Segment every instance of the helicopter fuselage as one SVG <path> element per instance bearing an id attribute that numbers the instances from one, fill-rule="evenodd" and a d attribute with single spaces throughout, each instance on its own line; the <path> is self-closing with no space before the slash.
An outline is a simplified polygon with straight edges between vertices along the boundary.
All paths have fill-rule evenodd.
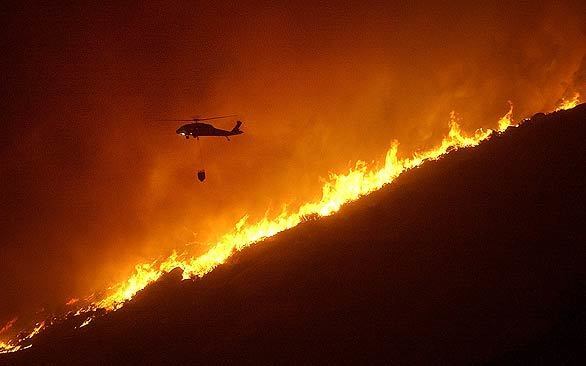
<path id="1" fill-rule="evenodd" d="M 205 136 L 210 136 L 227 137 L 242 134 L 243 132 L 239 128 L 242 122 L 238 121 L 235 127 L 231 130 L 225 130 L 216 128 L 210 124 L 203 123 L 197 122 L 186 124 L 177 129 L 176 133 L 185 137 L 188 138 L 191 136 L 197 138 Z"/>

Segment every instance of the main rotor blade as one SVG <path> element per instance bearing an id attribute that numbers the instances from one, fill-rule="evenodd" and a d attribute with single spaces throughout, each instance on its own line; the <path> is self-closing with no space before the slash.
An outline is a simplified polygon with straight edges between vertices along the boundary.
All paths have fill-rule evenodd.
<path id="1" fill-rule="evenodd" d="M 219 119 L 233 117 L 239 116 L 235 114 L 232 115 L 229 115 L 219 116 L 204 118 L 193 118 L 194 121 L 201 121 L 208 120 Z"/>
<path id="2" fill-rule="evenodd" d="M 172 121 L 189 122 L 193 122 L 218 119 L 233 117 L 239 116 L 235 114 L 232 115 L 216 116 L 212 117 L 202 118 L 194 117 L 191 119 L 159 119 L 156 121 Z"/>

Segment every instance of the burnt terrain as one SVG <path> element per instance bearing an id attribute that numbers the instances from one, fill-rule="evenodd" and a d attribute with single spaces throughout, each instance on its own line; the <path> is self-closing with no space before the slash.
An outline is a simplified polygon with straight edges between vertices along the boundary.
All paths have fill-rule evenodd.
<path id="1" fill-rule="evenodd" d="M 472 149 L 462 149 L 405 174 L 388 187 L 346 206 L 334 216 L 306 222 L 237 254 L 230 261 L 202 279 L 182 282 L 176 270 L 146 289 L 121 310 L 95 319 L 89 326 L 75 330 L 65 322 L 38 335 L 31 349 L 0 357 L 0 364 L 86 364 L 291 363 L 500 364 L 583 364 L 585 355 L 586 257 L 584 230 L 584 182 L 586 127 L 586 104 L 572 110 L 538 116 Z"/>

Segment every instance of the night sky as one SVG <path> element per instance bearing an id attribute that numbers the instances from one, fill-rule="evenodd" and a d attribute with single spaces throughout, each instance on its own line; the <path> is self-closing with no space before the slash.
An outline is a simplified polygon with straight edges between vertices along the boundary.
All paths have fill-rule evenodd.
<path id="1" fill-rule="evenodd" d="M 533 1 L 483 6 L 467 1 L 445 3 L 364 1 L 350 3 L 303 1 L 278 3 L 272 2 L 162 2 L 118 4 L 77 2 L 49 5 L 22 2 L 1 5 L 2 21 L 0 159 L 0 325 L 23 312 L 49 308 L 100 289 L 125 278 L 136 264 L 167 255 L 174 249 L 199 253 L 247 213 L 251 219 L 278 214 L 285 203 L 293 207 L 320 196 L 322 180 L 330 172 L 345 172 L 357 159 L 381 161 L 393 138 L 400 141 L 403 155 L 434 144 L 445 134 L 450 111 L 457 111 L 467 132 L 479 127 L 494 128 L 512 100 L 516 119 L 552 109 L 561 97 L 586 92 L 586 12 L 582 1 Z M 244 122 L 244 134 L 231 139 L 186 140 L 174 134 L 179 124 L 155 121 L 162 118 L 182 118 L 237 113 Z M 209 176 L 204 184 L 197 182 L 195 172 L 203 166 Z M 218 127 L 232 129 L 234 120 L 214 121 Z"/>

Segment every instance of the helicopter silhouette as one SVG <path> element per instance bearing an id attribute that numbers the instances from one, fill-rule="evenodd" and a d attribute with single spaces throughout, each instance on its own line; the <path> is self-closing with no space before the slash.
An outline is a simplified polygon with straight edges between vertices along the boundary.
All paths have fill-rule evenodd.
<path id="1" fill-rule="evenodd" d="M 194 117 L 191 119 L 173 119 L 159 120 L 162 121 L 177 121 L 192 122 L 183 125 L 176 130 L 176 134 L 183 136 L 187 139 L 194 136 L 198 141 L 200 137 L 206 136 L 219 137 L 225 137 L 229 142 L 230 140 L 229 136 L 238 135 L 244 133 L 240 129 L 242 122 L 238 120 L 235 126 L 232 130 L 225 130 L 217 128 L 210 124 L 200 122 L 203 121 L 227 118 L 237 116 L 235 115 L 226 115 L 224 116 L 220 116 L 204 118 Z M 200 153 L 202 168 L 198 170 L 197 175 L 198 181 L 203 182 L 206 178 L 206 173 L 204 168 L 203 170 L 203 155 L 201 152 L 201 145 L 200 147 Z"/>
<path id="2" fill-rule="evenodd" d="M 243 132 L 240 128 L 242 122 L 238 120 L 235 126 L 232 130 L 225 130 L 217 128 L 210 124 L 200 122 L 203 121 L 227 118 L 232 117 L 237 115 L 227 115 L 225 116 L 220 116 L 204 118 L 193 117 L 192 119 L 181 119 L 163 120 L 166 121 L 179 121 L 192 122 L 179 127 L 176 131 L 176 133 L 183 136 L 187 139 L 193 137 L 199 140 L 199 137 L 208 136 L 224 137 L 229 141 L 231 136 L 242 134 Z"/>

